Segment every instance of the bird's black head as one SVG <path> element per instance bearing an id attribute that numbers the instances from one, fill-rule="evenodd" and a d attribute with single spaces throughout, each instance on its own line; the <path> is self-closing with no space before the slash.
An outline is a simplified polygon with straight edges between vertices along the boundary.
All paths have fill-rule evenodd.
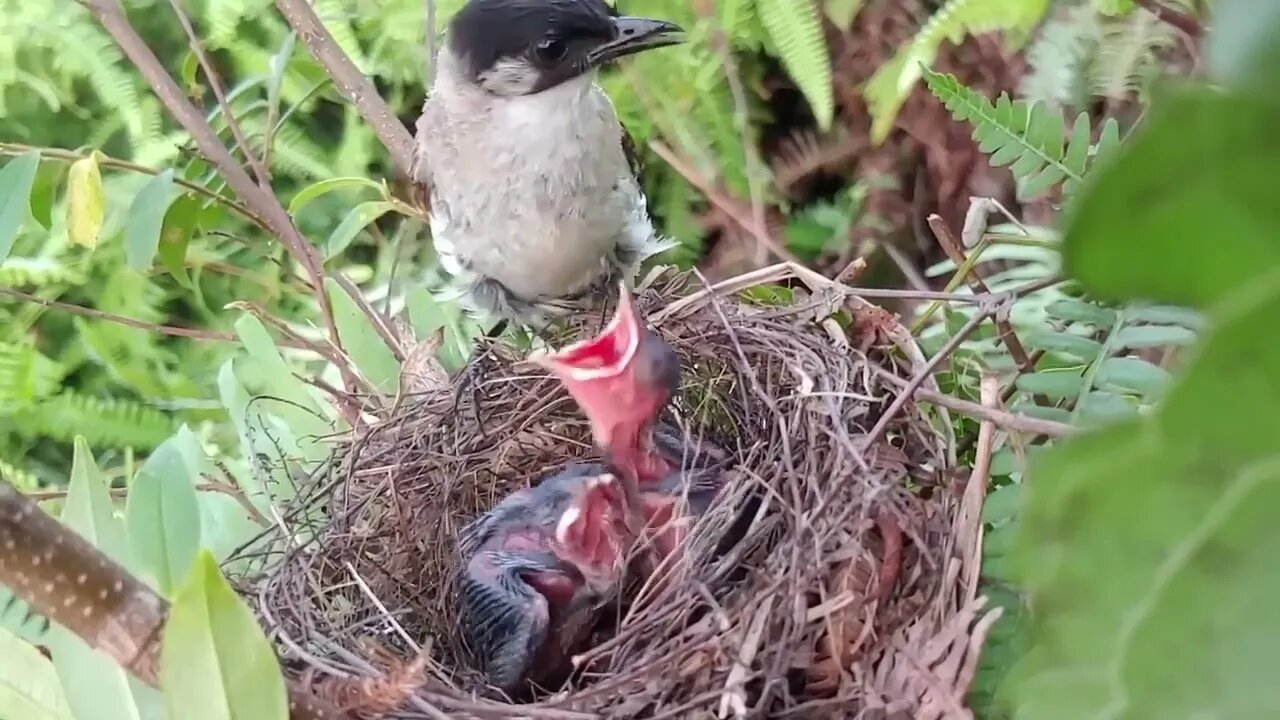
<path id="1" fill-rule="evenodd" d="M 681 28 L 673 23 L 649 18 L 621 16 L 602 0 L 470 0 L 454 17 L 449 28 L 449 48 L 473 82 L 498 95 L 521 95 L 537 93 L 579 76 L 607 62 L 645 50 L 672 45 L 683 41 Z"/>

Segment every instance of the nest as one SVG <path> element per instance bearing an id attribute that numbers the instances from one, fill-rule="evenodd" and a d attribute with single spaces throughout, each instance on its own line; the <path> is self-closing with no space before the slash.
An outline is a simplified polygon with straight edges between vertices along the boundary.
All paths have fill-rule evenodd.
<path id="1" fill-rule="evenodd" d="M 578 670 L 566 685 L 525 703 L 495 696 L 470 669 L 456 632 L 454 539 L 459 528 L 513 489 L 527 486 L 572 459 L 594 458 L 586 422 L 560 384 L 507 349 L 480 349 L 473 364 L 452 382 L 401 399 L 383 420 L 355 434 L 285 520 L 293 535 L 311 538 L 281 555 L 255 582 L 252 594 L 293 675 L 359 714 L 397 718 L 794 717 L 970 717 L 963 703 L 986 628 L 994 618 L 976 597 L 978 525 L 974 493 L 957 492 L 950 422 L 898 396 L 925 363 L 896 317 L 856 296 L 856 291 L 795 266 L 776 266 L 706 288 L 665 270 L 643 282 L 635 298 L 648 323 L 682 359 L 683 384 L 668 420 L 733 452 L 738 464 L 710 510 L 694 527 L 677 579 L 647 584 L 575 663 Z"/>

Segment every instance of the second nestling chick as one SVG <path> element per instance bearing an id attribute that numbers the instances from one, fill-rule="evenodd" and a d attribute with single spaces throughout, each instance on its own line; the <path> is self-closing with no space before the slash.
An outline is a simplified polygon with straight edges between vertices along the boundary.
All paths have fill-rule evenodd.
<path id="1" fill-rule="evenodd" d="M 511 696 L 525 689 L 529 682 L 543 684 L 564 676 L 569 670 L 569 659 L 588 634 L 599 609 L 615 598 L 621 582 L 627 544 L 622 514 L 622 494 L 615 478 L 597 464 L 574 465 L 532 487 L 513 493 L 460 531 L 457 548 L 465 565 L 461 578 L 460 629 L 480 668 L 491 684 Z"/>

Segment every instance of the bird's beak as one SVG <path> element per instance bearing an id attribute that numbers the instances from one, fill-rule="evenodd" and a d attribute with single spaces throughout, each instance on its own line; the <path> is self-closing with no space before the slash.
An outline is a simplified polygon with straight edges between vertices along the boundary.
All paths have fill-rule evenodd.
<path id="1" fill-rule="evenodd" d="M 588 57 L 592 66 L 598 66 L 625 56 L 652 49 L 679 44 L 685 41 L 683 28 L 671 22 L 643 17 L 621 16 L 613 19 L 616 30 L 616 34 L 614 39 L 592 50 Z"/>

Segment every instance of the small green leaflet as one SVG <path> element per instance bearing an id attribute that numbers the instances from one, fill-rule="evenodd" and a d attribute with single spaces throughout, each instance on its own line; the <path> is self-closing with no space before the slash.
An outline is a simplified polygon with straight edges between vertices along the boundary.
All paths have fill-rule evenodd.
<path id="1" fill-rule="evenodd" d="M 338 177 L 325 179 L 308 186 L 299 191 L 290 202 L 288 210 L 290 215 L 296 216 L 301 209 L 314 200 L 323 195 L 343 189 L 371 189 L 377 192 L 382 193 L 382 186 L 368 178 L 360 177 Z"/>
<path id="2" fill-rule="evenodd" d="M 30 199 L 32 188 L 40 161 L 39 151 L 29 151 L 8 162 L 0 172 L 0 262 L 7 258 L 16 237 L 24 222 L 30 214 Z"/>
<path id="3" fill-rule="evenodd" d="M 227 583 L 211 554 L 203 549 L 197 556 L 189 574 L 176 593 L 162 641 L 160 674 L 168 717 L 189 720 L 286 720 L 289 714 L 284 680 L 275 653 L 249 608 Z"/>
<path id="4" fill-rule="evenodd" d="M 199 223 L 201 212 L 201 202 L 189 193 L 183 193 L 170 204 L 165 214 L 159 240 L 158 253 L 160 261 L 168 273 L 184 287 L 191 290 L 192 284 L 185 265 L 186 254 L 191 238 Z"/>
<path id="5" fill-rule="evenodd" d="M 124 230 L 126 258 L 128 266 L 143 273 L 150 268 L 157 251 L 167 210 L 174 199 L 173 190 L 174 170 L 168 168 L 147 182 L 134 198 L 129 208 Z"/>
<path id="6" fill-rule="evenodd" d="M 386 201 L 368 201 L 356 206 L 333 231 L 326 242 L 325 249 L 325 260 L 329 259 L 342 253 L 350 244 L 359 232 L 387 212 L 394 209 L 394 204 Z"/>

